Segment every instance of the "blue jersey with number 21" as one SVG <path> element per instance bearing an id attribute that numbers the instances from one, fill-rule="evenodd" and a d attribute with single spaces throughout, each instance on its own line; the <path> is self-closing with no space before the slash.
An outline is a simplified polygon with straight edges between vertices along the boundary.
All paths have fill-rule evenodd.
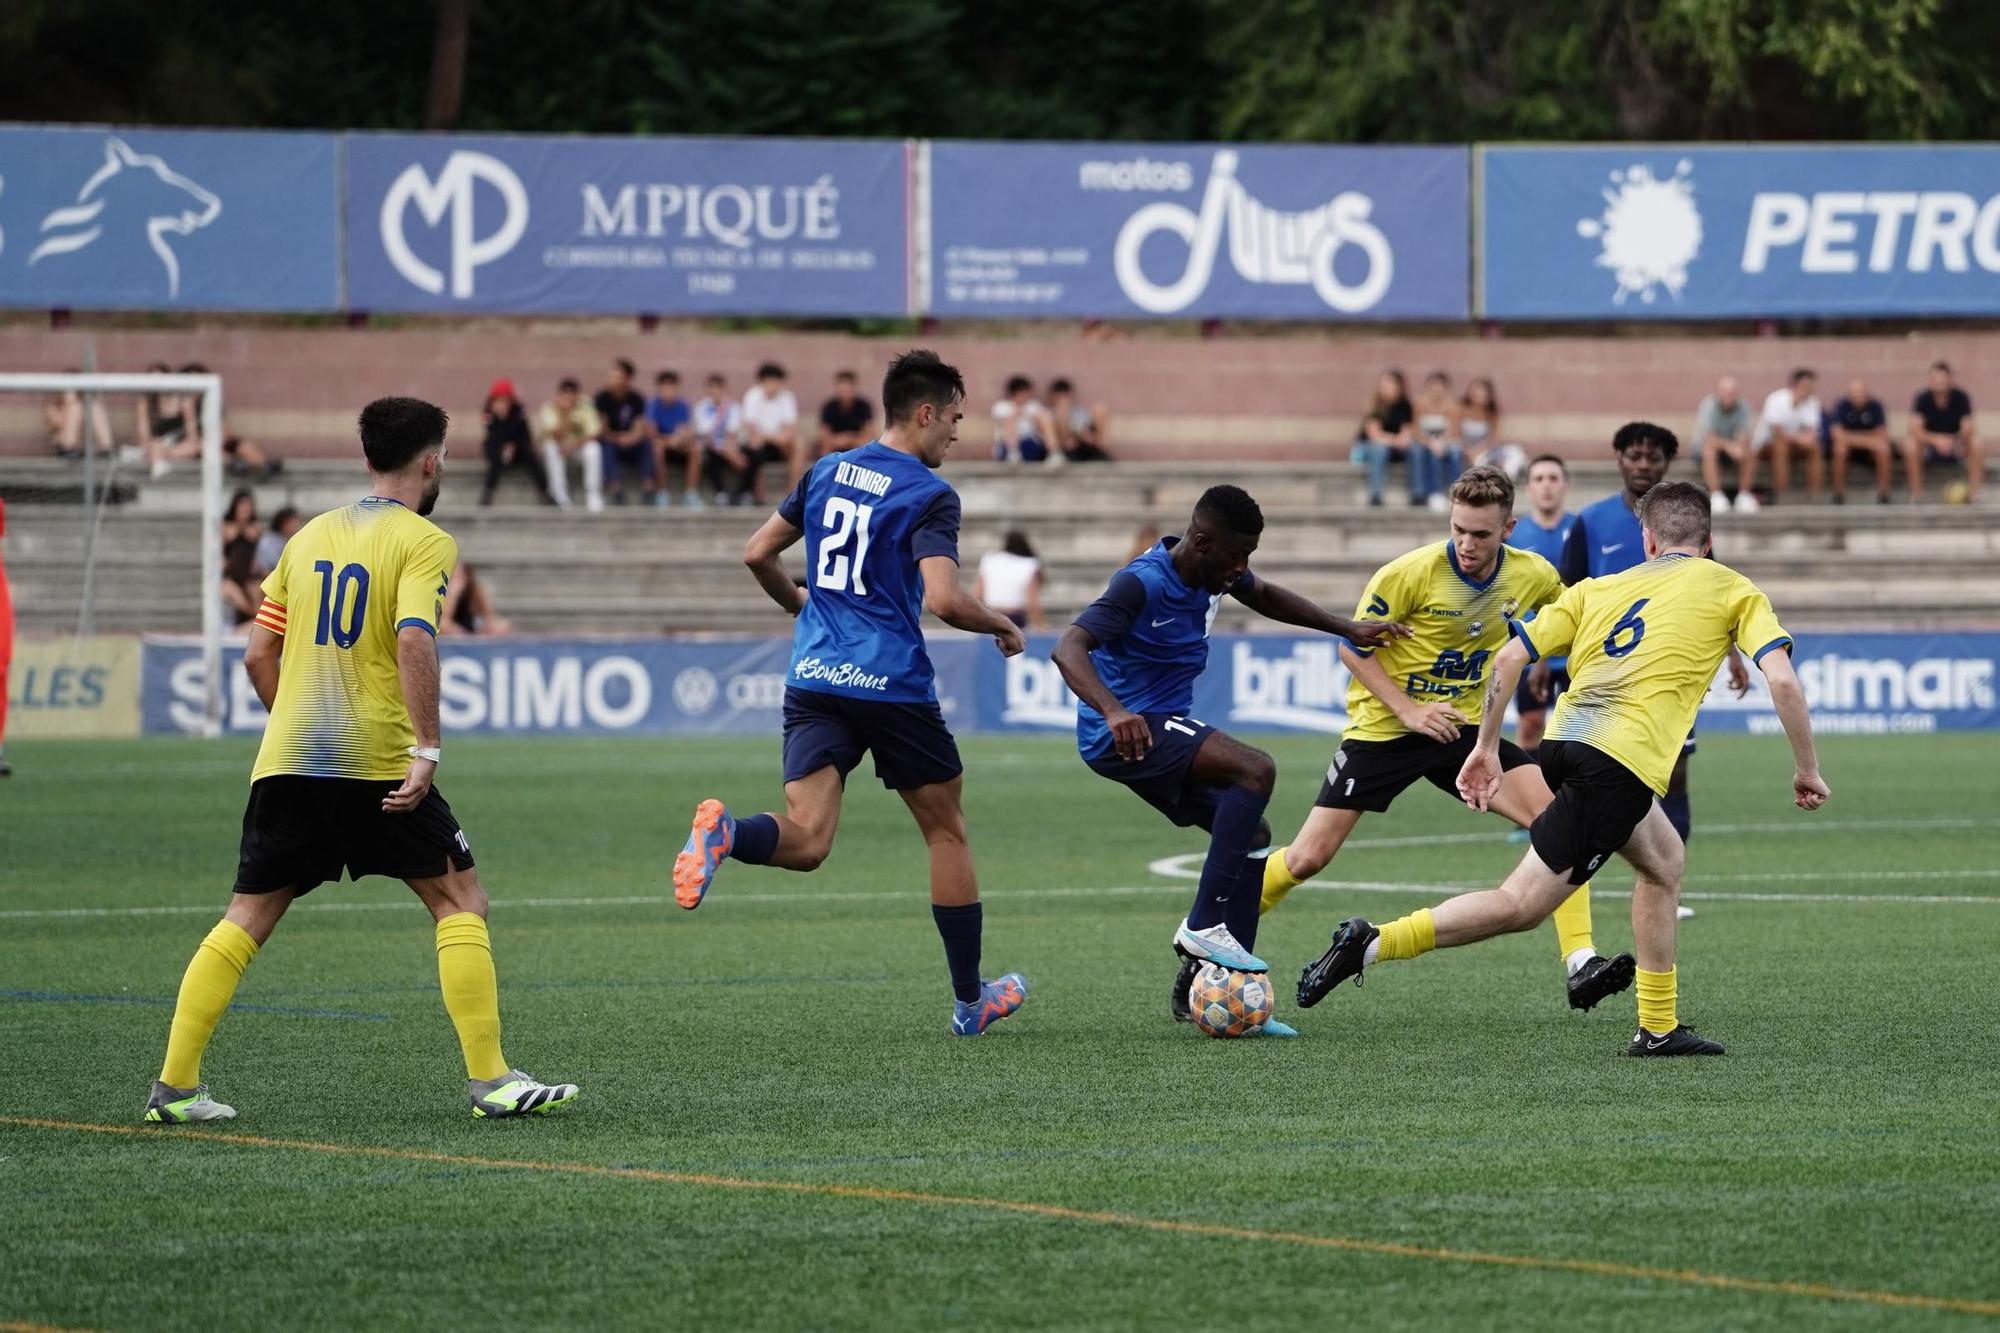
<path id="1" fill-rule="evenodd" d="M 889 702 L 935 702 L 934 674 L 921 632 L 923 585 L 918 562 L 939 555 L 956 561 L 960 506 L 957 494 L 920 459 L 877 442 L 821 459 L 779 506 L 778 514 L 805 534 L 807 601 L 796 622 L 789 687 Z"/>

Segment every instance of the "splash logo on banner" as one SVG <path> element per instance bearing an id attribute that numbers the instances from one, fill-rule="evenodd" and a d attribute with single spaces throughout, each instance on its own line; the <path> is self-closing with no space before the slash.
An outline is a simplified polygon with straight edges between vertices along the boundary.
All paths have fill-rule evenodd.
<path id="1" fill-rule="evenodd" d="M 1374 200 L 1358 191 L 1342 191 L 1320 207 L 1290 214 L 1271 209 L 1250 195 L 1236 176 L 1238 154 L 1223 149 L 1215 153 L 1199 213 L 1175 202 L 1155 202 L 1138 209 L 1119 230 L 1113 255 L 1116 278 L 1127 297 L 1148 313 L 1164 315 L 1184 311 L 1207 291 L 1224 234 L 1228 237 L 1230 263 L 1240 278 L 1258 284 L 1310 286 L 1325 306 L 1347 314 L 1362 313 L 1374 307 L 1388 290 L 1393 277 L 1393 254 L 1385 235 L 1369 221 Z M 1141 264 L 1141 252 L 1152 237 L 1167 234 L 1189 247 L 1181 276 L 1163 285 L 1149 278 Z M 1357 246 L 1367 260 L 1366 275 L 1351 286 L 1335 272 L 1335 256 L 1343 245 Z M 1082 186 L 1093 188 L 1092 169 L 1103 164 L 1085 163 L 1082 169 Z"/>
<path id="2" fill-rule="evenodd" d="M 109 233 L 114 247 L 122 236 L 143 234 L 166 274 L 169 297 L 179 296 L 180 261 L 166 238 L 170 233 L 185 236 L 213 223 L 222 213 L 222 200 L 209 190 L 173 170 L 158 156 L 137 153 L 120 138 L 106 140 L 103 163 L 80 187 L 74 204 L 49 211 L 39 225 L 44 237 L 28 256 L 27 265 L 33 267 L 44 259 L 86 251 Z"/>
<path id="3" fill-rule="evenodd" d="M 1601 217 L 1580 219 L 1575 226 L 1580 237 L 1600 240 L 1603 249 L 1596 262 L 1614 273 L 1617 285 L 1613 300 L 1621 305 L 1635 293 L 1643 303 L 1651 304 L 1662 286 L 1677 302 L 1688 280 L 1688 267 L 1699 254 L 1703 234 L 1702 219 L 1694 201 L 1691 162 L 1682 158 L 1672 176 L 1659 180 L 1644 163 L 1610 172 L 1612 187 L 1602 191 L 1607 205 Z"/>
<path id="4" fill-rule="evenodd" d="M 380 228 L 383 246 L 397 271 L 420 290 L 436 296 L 445 290 L 445 274 L 415 255 L 404 230 L 407 213 L 413 204 L 427 226 L 435 227 L 449 215 L 450 296 L 462 300 L 474 296 L 476 270 L 509 254 L 524 235 L 529 219 L 528 197 L 518 175 L 500 159 L 477 151 L 455 150 L 434 181 L 419 164 L 411 164 L 391 184 L 381 205 Z M 486 236 L 476 234 L 476 192 L 481 181 L 497 190 L 505 210 L 499 226 Z"/>

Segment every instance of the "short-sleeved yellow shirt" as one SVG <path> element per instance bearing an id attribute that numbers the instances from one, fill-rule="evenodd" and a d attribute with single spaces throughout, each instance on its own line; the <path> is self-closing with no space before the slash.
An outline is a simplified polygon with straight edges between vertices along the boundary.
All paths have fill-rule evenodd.
<path id="1" fill-rule="evenodd" d="M 312 519 L 287 541 L 276 569 L 266 578 L 256 624 L 284 637 L 277 695 L 253 772 L 253 780 L 276 774 L 387 780 L 407 774 L 415 736 L 402 691 L 397 655 L 397 634 L 412 625 L 436 634 L 457 555 L 455 541 L 436 525 L 394 500 L 370 497 Z"/>
<path id="2" fill-rule="evenodd" d="M 1534 657 L 1568 654 L 1571 683 L 1558 702 L 1545 734 L 1548 739 L 1578 741 L 1609 755 L 1663 795 L 1701 702 L 1732 642 L 1759 662 L 1766 653 L 1792 643 L 1763 592 L 1748 578 L 1715 561 L 1671 553 L 1622 572 L 1577 583 L 1530 620 L 1512 625 Z"/>

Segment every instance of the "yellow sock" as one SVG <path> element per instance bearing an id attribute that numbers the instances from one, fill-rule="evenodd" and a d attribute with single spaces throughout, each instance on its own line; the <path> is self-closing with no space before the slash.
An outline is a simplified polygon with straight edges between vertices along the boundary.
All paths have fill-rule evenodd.
<path id="1" fill-rule="evenodd" d="M 1428 908 L 1420 910 L 1381 926 L 1377 962 L 1410 959 L 1435 949 L 1435 928 L 1432 913 Z"/>
<path id="2" fill-rule="evenodd" d="M 497 982 L 486 921 L 475 913 L 458 913 L 438 920 L 436 927 L 439 979 L 445 1005 L 460 1039 L 469 1078 L 488 1081 L 507 1072 L 509 1068 L 501 1053 Z"/>
<path id="3" fill-rule="evenodd" d="M 228 1006 L 246 967 L 259 950 L 254 940 L 237 924 L 226 920 L 218 922 L 201 943 L 184 973 L 171 1023 L 167 1048 L 159 1080 L 175 1088 L 192 1088 L 199 1083 L 202 1054 L 220 1018 Z"/>
<path id="4" fill-rule="evenodd" d="M 1594 950 L 1589 883 L 1576 888 L 1554 911 L 1553 918 L 1557 930 L 1560 955 L 1566 962 L 1577 949 Z"/>
<path id="5" fill-rule="evenodd" d="M 1664 972 L 1653 972 L 1640 968 L 1636 973 L 1639 1026 L 1657 1036 L 1672 1032 L 1678 1024 L 1676 998 L 1677 969 L 1671 968 Z"/>
<path id="6" fill-rule="evenodd" d="M 1286 847 L 1274 847 L 1265 860 L 1261 895 L 1260 914 L 1269 912 L 1294 888 L 1302 881 L 1292 875 L 1284 857 Z"/>

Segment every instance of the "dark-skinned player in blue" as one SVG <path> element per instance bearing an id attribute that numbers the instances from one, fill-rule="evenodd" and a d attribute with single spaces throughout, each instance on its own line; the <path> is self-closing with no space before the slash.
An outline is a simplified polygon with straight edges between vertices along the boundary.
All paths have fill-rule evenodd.
<path id="1" fill-rule="evenodd" d="M 935 472 L 956 439 L 965 395 L 961 373 L 925 350 L 894 359 L 883 384 L 884 431 L 879 440 L 820 460 L 749 541 L 744 561 L 770 597 L 798 619 L 784 703 L 785 812 L 734 817 L 720 800 L 703 800 L 674 868 L 675 900 L 689 910 L 703 902 L 724 857 L 801 871 L 816 870 L 832 849 L 847 776 L 871 750 L 877 777 L 910 808 L 929 851 L 932 915 L 944 945 L 955 1001 L 950 1031 L 973 1037 L 1023 1004 L 1028 988 L 1019 973 L 984 982 L 979 972 L 983 916 L 961 802 L 962 764 L 939 707 L 920 621 L 926 610 L 954 628 L 993 636 L 1004 655 L 1023 652 L 1024 640 L 1016 625 L 957 585 L 960 500 Z M 779 556 L 804 538 L 808 587 L 797 586 Z"/>
<path id="2" fill-rule="evenodd" d="M 1578 511 L 1556 564 L 1566 586 L 1624 571 L 1645 563 L 1642 527 L 1638 514 L 1639 501 L 1665 478 L 1679 448 L 1676 436 L 1666 428 L 1638 420 L 1621 427 L 1612 440 L 1622 483 L 1621 490 Z M 1659 803 L 1684 845 L 1691 835 L 1691 811 L 1688 783 L 1689 761 L 1698 745 L 1691 729 Z M 1751 681 L 1742 653 L 1732 645 L 1726 657 L 1729 687 L 1739 699 L 1748 693 Z M 1545 696 L 1550 690 L 1550 669 L 1538 662 L 1524 678 L 1526 689 Z M 1691 917 L 1694 910 L 1681 905 L 1680 916 Z"/>
<path id="3" fill-rule="evenodd" d="M 1174 1018 L 1188 1019 L 1188 987 L 1204 962 L 1234 971 L 1267 972 L 1267 964 L 1254 953 L 1264 866 L 1249 853 L 1271 841 L 1263 815 L 1275 785 L 1276 767 L 1270 756 L 1189 715 L 1195 682 L 1207 665 L 1209 634 L 1222 598 L 1228 595 L 1268 619 L 1338 636 L 1366 649 L 1408 630 L 1391 622 L 1351 620 L 1251 573 L 1249 564 L 1264 527 L 1263 515 L 1253 499 L 1237 486 L 1212 486 L 1197 502 L 1185 535 L 1163 539 L 1116 574 L 1105 591 L 1063 634 L 1052 657 L 1078 700 L 1077 746 L 1086 764 L 1098 774 L 1125 785 L 1180 827 L 1200 826 L 1211 836 L 1193 906 L 1172 937 L 1182 961 L 1171 995 Z M 1296 1036 L 1292 1028 L 1272 1018 L 1260 1035 Z"/>

